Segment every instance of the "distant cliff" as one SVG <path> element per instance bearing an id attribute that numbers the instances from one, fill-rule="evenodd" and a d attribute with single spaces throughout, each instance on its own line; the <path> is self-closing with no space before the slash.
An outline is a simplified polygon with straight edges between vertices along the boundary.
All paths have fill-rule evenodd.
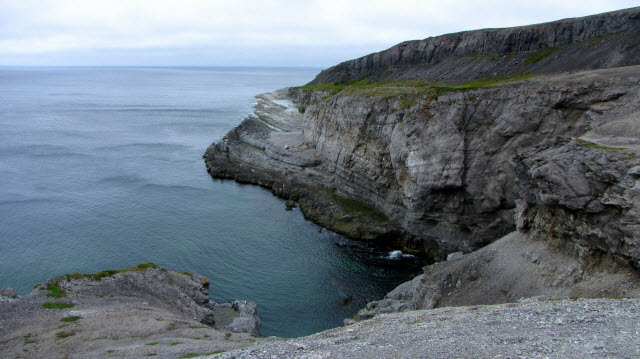
<path id="1" fill-rule="evenodd" d="M 356 80 L 364 78 L 389 81 L 404 80 L 418 80 L 437 81 L 447 84 L 457 84 L 480 78 L 519 72 L 529 72 L 535 75 L 568 71 L 588 70 L 637 64 L 640 57 L 640 7 L 580 18 L 566 19 L 548 23 L 510 28 L 469 31 L 433 37 L 422 40 L 407 41 L 383 51 L 341 63 L 321 72 L 310 84 Z"/>

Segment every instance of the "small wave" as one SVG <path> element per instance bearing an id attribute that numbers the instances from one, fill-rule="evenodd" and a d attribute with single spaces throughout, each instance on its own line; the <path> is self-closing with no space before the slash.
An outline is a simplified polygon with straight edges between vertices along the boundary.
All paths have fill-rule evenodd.
<path id="1" fill-rule="evenodd" d="M 200 187 L 196 187 L 184 185 L 169 185 L 161 184 L 149 183 L 142 186 L 145 188 L 152 189 L 173 190 L 186 191 L 184 190 L 190 191 L 194 191 L 203 192 L 208 190 Z"/>
<path id="2" fill-rule="evenodd" d="M 0 206 L 11 205 L 34 204 L 48 203 L 52 203 L 67 202 L 61 200 L 50 198 L 26 198 L 24 199 L 16 199 L 0 200 Z"/>
<path id="3" fill-rule="evenodd" d="M 102 151 L 106 150 L 110 151 L 115 150 L 124 150 L 139 149 L 143 150 L 164 151 L 177 151 L 185 149 L 190 148 L 189 146 L 179 144 L 165 143 L 161 143 L 135 143 L 116 145 L 105 146 L 97 147 L 96 150 Z"/>
<path id="4" fill-rule="evenodd" d="M 88 154 L 74 151 L 70 148 L 65 146 L 42 144 L 40 145 L 22 145 L 14 146 L 0 147 L 0 154 L 7 155 L 45 156 L 49 157 L 53 156 L 60 157 L 90 157 Z"/>
<path id="5" fill-rule="evenodd" d="M 392 260 L 397 260 L 404 259 L 415 258 L 415 256 L 410 254 L 405 254 L 400 250 L 396 250 L 389 252 L 389 253 L 385 258 Z"/>
<path id="6" fill-rule="evenodd" d="M 137 176 L 129 175 L 118 175 L 116 176 L 111 176 L 103 178 L 97 182 L 100 182 L 98 183 L 113 184 L 139 184 L 146 183 L 146 180 L 143 179 Z"/>

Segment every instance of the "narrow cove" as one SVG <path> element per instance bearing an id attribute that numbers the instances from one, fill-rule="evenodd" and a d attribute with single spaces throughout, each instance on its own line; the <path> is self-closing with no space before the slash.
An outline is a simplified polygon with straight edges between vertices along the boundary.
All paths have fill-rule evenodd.
<path id="1" fill-rule="evenodd" d="M 415 272 L 385 258 L 388 253 L 375 251 L 304 220 L 299 210 L 285 211 L 285 202 L 260 187 L 210 179 L 202 163 L 201 154 L 212 141 L 219 139 L 249 113 L 256 94 L 307 82 L 317 73 L 317 69 L 159 68 L 7 68 L 0 70 L 1 112 L 0 179 L 5 184 L 0 191 L 0 288 L 13 287 L 23 295 L 37 283 L 56 275 L 74 272 L 93 272 L 149 262 L 178 271 L 189 271 L 208 277 L 212 283 L 212 301 L 244 299 L 256 302 L 263 322 L 263 336 L 297 337 L 340 325 L 343 318 L 351 316 L 369 300 L 378 299 L 398 284 L 411 278 Z"/>

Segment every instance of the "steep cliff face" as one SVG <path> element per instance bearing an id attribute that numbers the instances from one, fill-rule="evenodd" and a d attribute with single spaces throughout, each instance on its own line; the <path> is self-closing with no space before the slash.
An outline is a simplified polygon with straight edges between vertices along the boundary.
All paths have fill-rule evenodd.
<path id="1" fill-rule="evenodd" d="M 629 67 L 569 75 L 535 78 L 485 89 L 417 94 L 408 89 L 406 94 L 389 97 L 361 92 L 340 93 L 327 98 L 328 92 L 310 92 L 299 89 L 278 92 L 278 96 L 295 101 L 290 105 L 305 110 L 303 115 L 286 110 L 289 130 L 275 131 L 264 122 L 278 126 L 278 122 L 263 113 L 261 118 L 249 120 L 228 135 L 227 140 L 209 149 L 205 157 L 213 176 L 238 179 L 271 187 L 280 195 L 305 201 L 311 194 L 305 192 L 300 184 L 336 190 L 339 195 L 372 205 L 381 210 L 393 224 L 381 229 L 378 233 L 390 233 L 398 230 L 409 232 L 412 241 L 423 243 L 431 250 L 437 245 L 439 257 L 456 250 L 472 251 L 513 230 L 515 203 L 521 196 L 516 180 L 516 172 L 510 161 L 517 154 L 545 140 L 559 136 L 576 137 L 597 133 L 596 141 L 617 140 L 616 145 L 633 146 L 633 135 L 620 144 L 624 133 L 633 132 L 638 114 L 640 67 Z M 229 161 L 251 164 L 253 171 L 244 171 L 242 166 L 233 165 Z M 310 206 L 322 202 L 315 196 Z M 357 237 L 359 233 L 345 233 Z"/>
<path id="2" fill-rule="evenodd" d="M 595 69 L 637 64 L 640 53 L 640 7 L 575 19 L 568 19 L 542 24 L 502 29 L 488 29 L 463 32 L 404 42 L 383 51 L 345 62 L 321 72 L 310 84 L 367 78 L 379 80 L 418 79 L 455 84 L 479 78 L 511 73 L 515 71 L 538 74 Z"/>
<path id="3" fill-rule="evenodd" d="M 497 238 L 513 229 L 513 217 L 510 212 L 520 195 L 514 170 L 509 162 L 516 153 L 543 140 L 559 136 L 578 137 L 605 123 L 618 122 L 621 108 L 633 107 L 637 100 L 637 69 L 588 73 L 572 79 L 565 77 L 536 79 L 475 91 L 454 91 L 438 95 L 432 93 L 414 97 L 412 105 L 403 95 L 384 99 L 378 96 L 362 97 L 357 94 L 337 95 L 327 99 L 309 97 L 297 90 L 291 92 L 306 108 L 303 120 L 305 141 L 314 146 L 323 170 L 333 175 L 333 185 L 354 198 L 374 204 L 412 233 L 436 239 L 442 249 L 470 251 Z"/>

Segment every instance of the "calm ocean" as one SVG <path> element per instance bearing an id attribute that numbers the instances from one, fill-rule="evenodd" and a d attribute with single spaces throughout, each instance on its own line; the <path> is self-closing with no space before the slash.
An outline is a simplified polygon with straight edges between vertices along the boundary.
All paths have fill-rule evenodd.
<path id="1" fill-rule="evenodd" d="M 0 68 L 0 279 L 0 288 L 13 287 L 23 294 L 49 277 L 72 272 L 93 272 L 150 262 L 179 271 L 191 271 L 208 277 L 212 283 L 212 301 L 244 299 L 256 302 L 263 322 L 263 336 L 297 337 L 340 325 L 342 319 L 354 314 L 367 300 L 376 299 L 415 273 L 393 266 L 377 252 L 305 221 L 299 211 L 285 211 L 284 202 L 260 187 L 210 179 L 201 157 L 207 146 L 216 141 L 250 113 L 255 94 L 309 82 L 319 70 L 313 69 L 217 68 Z M 346 296 L 355 299 L 346 305 L 340 303 Z"/>

